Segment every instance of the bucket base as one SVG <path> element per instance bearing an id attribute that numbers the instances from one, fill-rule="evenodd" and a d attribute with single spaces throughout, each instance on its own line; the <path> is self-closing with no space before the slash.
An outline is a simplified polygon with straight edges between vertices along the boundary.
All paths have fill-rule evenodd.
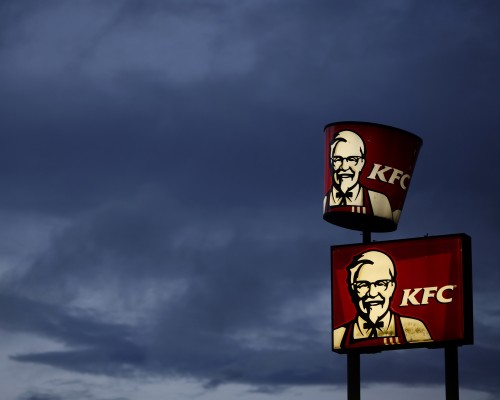
<path id="1" fill-rule="evenodd" d="M 394 221 L 384 218 L 373 216 L 356 214 L 348 212 L 330 212 L 323 215 L 324 220 L 338 226 L 349 229 L 361 231 L 378 232 L 391 232 L 397 230 L 397 225 Z"/>

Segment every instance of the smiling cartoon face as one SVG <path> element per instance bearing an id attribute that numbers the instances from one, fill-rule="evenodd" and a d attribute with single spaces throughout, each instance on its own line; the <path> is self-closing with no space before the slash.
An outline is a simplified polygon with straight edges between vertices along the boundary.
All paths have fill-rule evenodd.
<path id="1" fill-rule="evenodd" d="M 352 188 L 358 183 L 360 174 L 365 164 L 364 153 L 364 144 L 362 140 L 356 133 L 349 131 L 343 131 L 337 135 L 331 145 L 330 152 L 330 162 L 333 185 L 339 190 L 345 193 Z"/>

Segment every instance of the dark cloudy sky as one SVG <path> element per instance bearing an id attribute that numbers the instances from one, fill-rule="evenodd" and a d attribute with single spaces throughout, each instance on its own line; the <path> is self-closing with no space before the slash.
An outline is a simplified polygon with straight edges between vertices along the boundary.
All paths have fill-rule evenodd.
<path id="1" fill-rule="evenodd" d="M 471 400 L 497 399 L 500 394 L 500 304 L 497 297 L 500 274 L 498 263 L 500 182 L 498 155 L 500 144 L 500 3 L 495 0 L 390 0 L 368 1 L 314 0 L 147 0 L 69 1 L 3 0 L 0 7 L 0 386 L 5 400 L 176 400 L 189 398 L 270 400 L 345 398 L 346 358 L 331 352 L 329 245 L 360 242 L 361 235 L 322 221 L 324 124 L 341 120 L 363 120 L 396 126 L 419 135 L 424 141 L 397 233 L 373 235 L 379 240 L 465 232 L 473 238 L 475 344 L 459 350 L 461 398 Z M 390 352 L 362 357 L 362 395 L 368 398 L 444 398 L 444 351 L 426 349 Z"/>

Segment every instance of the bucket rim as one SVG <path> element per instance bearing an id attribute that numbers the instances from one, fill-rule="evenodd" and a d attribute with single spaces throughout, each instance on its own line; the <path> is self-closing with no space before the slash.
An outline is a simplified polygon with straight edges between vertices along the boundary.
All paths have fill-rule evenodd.
<path id="1" fill-rule="evenodd" d="M 417 135 L 413 133 L 403 129 L 393 126 L 385 124 L 363 121 L 346 120 L 344 121 L 338 121 L 326 124 L 324 127 L 324 132 L 330 127 L 336 125 L 345 125 L 349 124 L 366 125 L 394 130 L 399 132 L 410 136 L 418 140 L 422 146 L 423 142 L 423 139 Z"/>

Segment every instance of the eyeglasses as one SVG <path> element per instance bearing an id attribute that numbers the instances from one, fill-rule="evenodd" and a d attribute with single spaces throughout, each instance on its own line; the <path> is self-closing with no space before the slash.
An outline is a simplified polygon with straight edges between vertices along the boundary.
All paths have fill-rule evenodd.
<path id="1" fill-rule="evenodd" d="M 362 296 L 368 292 L 371 288 L 372 285 L 376 291 L 378 291 L 387 290 L 389 283 L 394 282 L 391 280 L 378 280 L 374 282 L 362 281 L 360 281 L 353 283 L 353 287 L 358 293 L 358 294 Z"/>
<path id="2" fill-rule="evenodd" d="M 358 156 L 350 156 L 343 158 L 345 157 L 338 156 L 334 156 L 330 158 L 330 162 L 335 165 L 339 165 L 343 163 L 344 161 L 349 166 L 354 166 L 358 164 L 359 160 L 363 158 L 364 157 Z"/>

